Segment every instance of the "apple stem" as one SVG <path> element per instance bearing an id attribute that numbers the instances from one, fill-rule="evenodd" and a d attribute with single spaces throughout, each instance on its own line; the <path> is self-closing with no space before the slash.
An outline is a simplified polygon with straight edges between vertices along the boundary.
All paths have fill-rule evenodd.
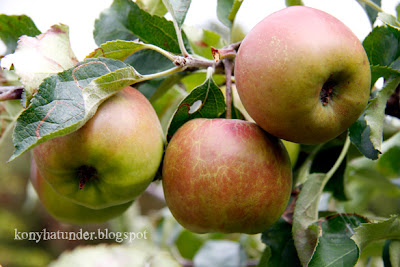
<path id="1" fill-rule="evenodd" d="M 310 154 L 306 159 L 302 165 L 299 169 L 298 174 L 294 182 L 295 186 L 298 186 L 304 183 L 310 174 L 310 171 L 312 164 L 313 161 L 318 152 L 321 150 L 324 145 L 325 144 L 320 144 L 314 148 Z"/>
<path id="2" fill-rule="evenodd" d="M 341 153 L 333 166 L 328 172 L 325 177 L 324 181 L 327 182 L 333 175 L 337 170 L 341 164 L 347 154 L 349 148 L 351 143 L 350 140 L 349 136 L 347 136 L 345 143 L 342 149 Z"/>
<path id="3" fill-rule="evenodd" d="M 232 94 L 231 90 L 232 84 L 233 61 L 231 59 L 227 58 L 225 58 L 224 60 L 223 58 L 224 69 L 225 67 L 226 83 L 226 119 L 231 119 L 232 117 Z"/>
<path id="4" fill-rule="evenodd" d="M 236 56 L 238 50 L 241 44 L 241 41 L 229 45 L 223 48 L 218 49 L 211 47 L 213 57 L 216 63 L 222 62 L 224 66 L 224 69 L 226 77 L 226 118 L 231 120 L 232 116 L 232 107 L 233 105 L 231 87 L 232 89 L 232 76 L 234 67 L 234 63 Z"/>
<path id="5" fill-rule="evenodd" d="M 321 144 L 314 149 L 301 168 L 297 176 L 297 180 L 295 183 L 295 187 L 292 192 L 293 199 L 286 209 L 282 217 L 289 223 L 293 224 L 293 219 L 296 203 L 301 192 L 301 184 L 303 184 L 310 174 L 310 170 L 312 162 L 318 151 L 322 148 L 323 144 Z M 322 176 L 321 185 L 323 189 L 330 179 L 338 169 L 346 156 L 351 143 L 349 136 L 347 136 L 346 140 L 343 146 L 342 150 L 335 163 L 332 167 L 326 174 Z"/>

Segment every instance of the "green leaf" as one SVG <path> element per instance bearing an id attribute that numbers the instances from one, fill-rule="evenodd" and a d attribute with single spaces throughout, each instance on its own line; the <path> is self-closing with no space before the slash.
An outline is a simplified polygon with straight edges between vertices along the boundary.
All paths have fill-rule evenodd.
<path id="1" fill-rule="evenodd" d="M 25 15 L 10 15 L 0 14 L 0 38 L 6 46 L 6 55 L 14 52 L 17 46 L 17 42 L 20 36 L 24 35 L 29 36 L 35 36 L 41 33 L 37 28 L 31 18 Z"/>
<path id="2" fill-rule="evenodd" d="M 245 120 L 245 117 L 237 107 L 236 107 L 234 99 L 232 97 L 231 108 L 231 117 L 232 119 L 236 119 Z M 226 116 L 226 111 L 221 117 L 225 118 Z"/>
<path id="3" fill-rule="evenodd" d="M 20 79 L 13 69 L 11 70 L 10 70 L 6 68 L 1 68 L 1 65 L 0 67 L 0 86 L 15 86 L 19 87 L 21 86 L 21 82 L 18 80 Z M 2 99 L 4 96 L 4 91 L 2 95 L 0 95 L 0 99 Z M 3 57 L 0 61 L 1 64 L 5 57 Z"/>
<path id="4" fill-rule="evenodd" d="M 120 61 L 113 60 L 113 59 L 100 58 L 98 59 L 89 59 L 75 67 L 45 79 L 41 85 L 38 92 L 32 100 L 30 107 L 22 112 L 18 119 L 14 130 L 13 139 L 15 151 L 10 160 L 13 160 L 24 152 L 38 144 L 55 137 L 67 134 L 78 129 L 95 114 L 98 106 L 109 97 L 124 87 L 136 82 L 141 78 L 133 68 Z"/>
<path id="5" fill-rule="evenodd" d="M 386 24 L 398 29 L 400 28 L 400 23 L 395 16 L 392 15 L 385 12 L 379 12 L 378 14 L 378 18 L 383 22 Z"/>
<path id="6" fill-rule="evenodd" d="M 400 196 L 400 188 L 395 186 L 392 181 L 389 179 L 377 169 L 377 160 L 371 160 L 361 156 L 361 157 L 350 160 L 348 163 L 346 171 L 346 189 L 349 193 L 349 201 L 342 203 L 345 211 L 356 212 L 361 214 L 372 213 L 377 216 L 388 216 L 398 211 L 398 200 Z"/>
<path id="7" fill-rule="evenodd" d="M 371 33 L 367 36 L 363 42 L 363 45 L 368 56 L 369 61 L 371 66 L 371 86 L 374 85 L 378 78 L 383 77 L 387 79 L 393 75 L 398 76 L 399 75 L 400 53 L 400 33 L 399 29 L 389 26 L 382 26 L 380 27 L 375 27 Z"/>
<path id="8" fill-rule="evenodd" d="M 347 154 L 350 143 L 349 139 L 346 140 L 339 156 L 330 170 L 326 174 L 318 173 L 314 173 L 308 176 L 298 196 L 295 206 L 293 217 L 293 237 L 296 249 L 300 260 L 303 266 L 307 266 L 309 263 L 314 253 L 318 243 L 318 239 L 321 233 L 321 227 L 316 223 L 318 219 L 318 209 L 321 196 L 324 188 L 331 177 L 338 169 Z"/>
<path id="9" fill-rule="evenodd" d="M 18 100 L 13 100 L 15 101 L 4 101 L 0 102 L 0 148 L 8 141 L 4 140 L 7 138 L 12 131 L 19 115 L 22 110 L 22 108 Z"/>
<path id="10" fill-rule="evenodd" d="M 399 20 L 400 16 L 400 4 L 397 4 L 396 9 L 396 16 Z"/>
<path id="11" fill-rule="evenodd" d="M 263 267 L 268 266 L 268 263 L 271 256 L 271 252 L 269 247 L 267 246 L 264 250 L 262 254 L 258 264 L 257 267 Z"/>
<path id="12" fill-rule="evenodd" d="M 28 106 L 32 97 L 37 91 L 40 85 L 45 78 L 69 68 L 73 67 L 78 61 L 75 56 L 71 48 L 69 38 L 69 30 L 67 25 L 54 25 L 46 32 L 35 37 L 22 36 L 19 42 L 15 53 L 9 55 L 2 59 L 1 64 L 3 68 L 10 68 L 13 66 L 17 75 L 19 76 L 24 87 L 24 99 L 23 103 L 24 107 Z"/>
<path id="13" fill-rule="evenodd" d="M 299 258 L 303 266 L 307 265 L 311 259 L 317 246 L 318 239 L 321 230 L 318 226 L 314 224 L 318 219 L 318 211 L 319 201 L 325 185 L 325 174 L 319 173 L 313 173 L 307 179 L 300 193 L 296 202 L 293 219 L 293 237 L 295 246 L 298 252 Z"/>
<path id="14" fill-rule="evenodd" d="M 335 147 L 330 147 L 326 149 L 319 151 L 314 160 L 311 167 L 311 173 L 327 173 L 332 167 L 335 163 L 341 152 L 343 146 L 333 146 Z M 337 170 L 329 180 L 324 189 L 324 191 L 332 192 L 333 196 L 337 199 L 343 201 L 348 200 L 345 194 L 344 183 L 344 175 L 346 167 L 346 159 L 341 164 Z"/>
<path id="15" fill-rule="evenodd" d="M 101 57 L 117 59 L 122 61 L 137 52 L 144 49 L 158 49 L 153 45 L 151 45 L 139 42 L 133 41 L 115 40 L 117 41 L 110 41 L 100 45 L 100 47 L 96 49 L 86 57 L 89 58 L 96 58 Z M 173 57 L 172 53 L 170 56 Z"/>
<path id="16" fill-rule="evenodd" d="M 243 1 L 244 0 L 218 0 L 217 5 L 217 16 L 220 21 L 226 26 L 230 28 L 232 27 L 233 23 L 233 22 L 240 7 Z"/>
<path id="17" fill-rule="evenodd" d="M 212 31 L 207 30 L 203 29 L 199 29 L 192 26 L 184 25 L 183 28 L 184 31 L 188 37 L 192 48 L 195 53 L 206 58 L 213 59 L 212 53 L 211 51 L 211 47 L 220 48 L 226 45 L 223 38 L 218 34 Z"/>
<path id="18" fill-rule="evenodd" d="M 351 238 L 353 239 L 360 249 L 361 251 L 367 246 L 371 243 L 375 241 L 389 239 L 400 239 L 400 219 L 398 214 L 397 216 L 393 216 L 389 219 L 384 221 L 372 223 L 367 223 L 363 224 L 355 229 L 355 232 Z"/>
<path id="19" fill-rule="evenodd" d="M 141 9 L 152 15 L 156 15 L 161 17 L 165 15 L 167 12 L 168 11 L 164 4 L 162 0 L 136 0 L 136 2 Z"/>
<path id="20" fill-rule="evenodd" d="M 388 239 L 385 243 L 383 250 L 382 257 L 383 262 L 385 267 L 393 267 L 400 266 L 400 240 L 392 240 Z"/>
<path id="21" fill-rule="evenodd" d="M 158 248 L 148 243 L 142 242 L 134 242 L 130 245 L 108 245 L 104 244 L 78 247 L 71 251 L 67 251 L 61 254 L 61 256 L 55 261 L 50 264 L 49 267 L 58 267 L 83 266 L 87 267 L 106 266 L 152 266 L 175 267 L 182 266 L 166 251 Z"/>
<path id="22" fill-rule="evenodd" d="M 292 237 L 292 225 L 288 223 L 282 219 L 279 219 L 273 226 L 266 231 L 262 233 L 261 241 L 268 246 L 268 252 L 270 255 L 269 259 L 261 266 L 301 266 Z"/>
<path id="23" fill-rule="evenodd" d="M 186 98 L 182 100 L 177 109 L 173 117 L 169 126 L 168 131 L 167 137 L 168 141 L 178 129 L 180 127 L 185 123 L 190 120 L 196 118 L 218 118 L 224 113 L 226 109 L 226 105 L 223 93 L 221 91 L 215 83 L 211 77 L 207 78 L 205 82 L 194 89 L 190 93 Z"/>
<path id="24" fill-rule="evenodd" d="M 221 267 L 246 266 L 247 257 L 245 252 L 239 243 L 231 241 L 223 240 L 210 240 L 203 245 L 195 256 L 193 261 L 195 267 L 203 267 L 216 266 Z"/>
<path id="25" fill-rule="evenodd" d="M 168 10 L 176 21 L 179 27 L 181 27 L 186 17 L 186 15 L 190 6 L 191 2 L 191 0 L 163 0 L 164 5 L 166 6 Z"/>
<path id="26" fill-rule="evenodd" d="M 400 83 L 400 76 L 395 78 L 384 86 L 377 94 L 375 98 L 371 100 L 366 109 L 365 114 L 365 119 L 367 124 L 371 129 L 369 137 L 370 140 L 376 150 L 380 151 L 381 149 L 383 130 L 383 126 L 385 115 L 385 110 L 387 101 L 392 94 Z"/>
<path id="27" fill-rule="evenodd" d="M 357 1 L 363 8 L 367 14 L 368 17 L 372 27 L 375 22 L 378 14 L 378 11 L 377 11 L 373 8 L 361 1 Z M 377 5 L 377 6 L 381 7 L 381 0 L 373 0 L 371 1 Z"/>
<path id="28" fill-rule="evenodd" d="M 161 94 L 160 95 L 160 96 L 164 95 L 160 91 L 168 91 L 169 88 L 165 88 L 164 87 L 163 84 L 169 78 L 167 77 L 158 77 L 160 78 L 155 78 L 147 81 L 143 83 L 137 85 L 137 88 L 145 97 L 151 101 L 150 99 L 155 95 Z M 181 74 L 182 73 L 177 73 L 173 75 L 171 76 L 173 76 Z M 157 99 L 159 97 L 158 96 L 153 99 L 153 101 Z M 158 88 L 160 88 L 159 92 Z M 161 88 L 159 87 L 163 87 L 163 88 Z"/>
<path id="29" fill-rule="evenodd" d="M 160 72 L 165 71 L 174 67 L 176 67 L 171 61 L 171 60 L 167 58 L 163 55 L 153 50 L 144 49 L 146 50 L 141 50 L 135 53 L 124 60 L 125 63 L 129 64 L 135 68 L 138 72 L 144 75 L 147 74 L 151 74 Z"/>
<path id="30" fill-rule="evenodd" d="M 365 114 L 363 114 L 349 129 L 349 136 L 351 141 L 365 157 L 374 160 L 378 159 L 380 152 L 376 149 L 375 148 L 371 141 L 369 137 L 370 135 L 371 129 L 370 127 L 365 120 Z"/>
<path id="31" fill-rule="evenodd" d="M 94 36 L 95 42 L 99 45 L 108 41 L 117 40 L 129 40 L 140 39 L 142 42 L 155 45 L 173 53 L 180 54 L 180 50 L 173 22 L 161 17 L 153 15 L 153 16 L 138 7 L 140 6 L 130 0 L 114 0 L 111 6 L 100 14 L 100 18 L 95 21 L 95 25 Z M 186 49 L 190 50 L 189 43 L 185 35 L 183 37 Z"/>
<path id="32" fill-rule="evenodd" d="M 111 58 L 121 60 L 133 66 L 140 74 L 149 74 L 164 71 L 175 66 L 172 62 L 174 59 L 174 55 L 156 46 L 139 42 L 131 41 L 115 40 L 117 41 L 110 41 L 103 44 L 87 56 L 87 58 L 102 57 Z"/>
<path id="33" fill-rule="evenodd" d="M 177 83 L 184 74 L 182 73 L 176 73 L 165 78 L 148 80 L 148 82 L 141 84 L 137 89 L 144 94 L 149 100 L 153 106 L 158 116 L 162 126 L 164 132 L 167 132 L 170 121 L 179 104 L 187 94 L 187 92 L 175 84 Z"/>
<path id="34" fill-rule="evenodd" d="M 400 131 L 382 144 L 382 155 L 377 161 L 377 167 L 380 172 L 388 176 L 396 178 L 400 176 Z"/>
<path id="35" fill-rule="evenodd" d="M 391 67 L 387 66 L 373 65 L 371 67 L 371 85 L 374 85 L 377 80 L 382 77 L 386 79 L 390 78 L 391 77 L 400 76 L 400 71 L 393 65 L 397 64 L 397 60 L 391 64 Z"/>
<path id="36" fill-rule="evenodd" d="M 391 242 L 389 246 L 389 252 L 391 265 L 394 267 L 395 266 L 400 266 L 400 240 L 391 240 Z"/>
<path id="37" fill-rule="evenodd" d="M 363 44 L 365 50 L 368 56 L 369 61 L 371 65 L 388 66 L 397 59 L 400 55 L 399 43 L 399 39 L 391 28 L 383 26 L 379 27 L 375 27 L 369 35 L 364 39 Z"/>
<path id="38" fill-rule="evenodd" d="M 175 243 L 179 252 L 181 256 L 187 259 L 193 259 L 194 257 L 201 247 L 205 242 L 205 240 L 201 235 L 193 233 L 187 230 L 183 230 L 179 235 L 176 240 Z"/>
<path id="39" fill-rule="evenodd" d="M 382 257 L 383 263 L 385 267 L 392 267 L 390 260 L 389 249 L 390 244 L 392 240 L 388 239 L 389 240 L 386 240 L 384 245 L 382 253 Z"/>
<path id="40" fill-rule="evenodd" d="M 297 5 L 304 5 L 303 1 L 301 0 L 285 0 L 285 3 L 287 7 Z"/>
<path id="41" fill-rule="evenodd" d="M 154 92 L 148 99 L 152 102 L 156 101 L 160 98 L 161 98 L 171 89 L 173 85 L 177 84 L 185 75 L 184 73 L 180 72 L 179 72 L 164 78 L 161 81 Z M 181 96 L 186 94 L 180 93 L 178 94 Z M 180 91 L 185 91 L 181 89 Z M 187 91 L 183 92 L 186 93 L 186 92 Z"/>
<path id="42" fill-rule="evenodd" d="M 363 218 L 355 215 L 342 214 L 338 214 L 322 220 L 318 223 L 322 229 L 316 250 L 308 266 L 311 267 L 317 267 L 321 266 L 332 267 L 353 266 L 356 264 L 359 257 L 359 250 L 355 243 L 350 237 L 354 228 L 367 221 Z"/>
<path id="43" fill-rule="evenodd" d="M 400 76 L 397 76 L 383 87 L 369 103 L 364 113 L 350 128 L 350 138 L 363 155 L 370 159 L 377 160 L 380 153 L 381 155 L 381 148 L 386 105 L 387 101 L 400 83 Z"/>
<path id="44" fill-rule="evenodd" d="M 190 92 L 200 84 L 202 84 L 207 77 L 207 72 L 202 70 L 194 72 L 190 73 L 189 73 L 183 77 L 181 81 L 185 88 L 187 92 Z M 213 77 L 214 82 L 218 85 L 225 84 L 226 79 L 225 75 L 221 74 L 214 74 Z"/>

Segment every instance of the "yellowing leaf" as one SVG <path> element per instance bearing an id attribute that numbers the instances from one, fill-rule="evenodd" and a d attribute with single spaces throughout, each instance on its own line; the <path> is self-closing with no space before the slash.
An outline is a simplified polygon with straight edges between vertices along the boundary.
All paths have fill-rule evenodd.
<path id="1" fill-rule="evenodd" d="M 72 67 L 78 62 L 71 48 L 69 40 L 69 31 L 68 26 L 60 24 L 52 26 L 48 31 L 35 37 L 23 36 L 19 39 L 15 53 L 9 55 L 2 59 L 1 66 L 4 68 L 9 68 L 13 67 L 20 78 L 25 90 L 25 101 L 24 105 L 27 107 L 33 95 L 38 89 L 44 79 L 54 74 L 65 70 Z"/>

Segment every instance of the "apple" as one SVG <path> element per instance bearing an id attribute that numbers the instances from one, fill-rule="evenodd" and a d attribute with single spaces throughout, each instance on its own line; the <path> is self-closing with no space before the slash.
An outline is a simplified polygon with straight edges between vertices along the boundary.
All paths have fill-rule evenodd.
<path id="1" fill-rule="evenodd" d="M 336 18 L 322 11 L 313 8 L 301 6 L 292 6 L 276 12 L 268 16 L 256 25 L 246 36 L 240 46 L 235 61 L 235 77 L 237 89 L 242 102 L 251 117 L 266 131 L 278 137 L 295 143 L 312 144 L 322 143 L 337 137 L 355 122 L 363 112 L 369 99 L 371 83 L 371 73 L 368 58 L 360 41 L 349 28 Z"/>
<path id="2" fill-rule="evenodd" d="M 294 167 L 297 161 L 298 157 L 300 153 L 300 145 L 297 143 L 290 142 L 285 140 L 282 140 L 282 142 L 288 152 L 290 160 L 291 160 L 292 167 Z M 235 86 L 234 86 L 230 89 L 233 91 L 231 91 L 235 105 L 235 106 L 242 114 L 247 121 L 250 121 L 255 122 L 250 116 L 244 107 L 242 103 L 238 94 Z M 225 89 L 224 91 L 222 87 L 221 89 L 225 96 Z"/>
<path id="3" fill-rule="evenodd" d="M 173 136 L 166 149 L 162 172 L 163 176 L 162 182 L 166 203 L 175 219 L 188 230 L 197 233 L 217 232 L 222 233 L 242 233 L 253 234 L 263 232 L 279 219 L 286 207 L 291 193 L 292 185 L 292 172 L 288 153 L 279 139 L 265 132 L 253 122 L 231 119 L 192 119 L 179 128 Z"/>
<path id="4" fill-rule="evenodd" d="M 164 135 L 159 121 L 153 108 L 147 99 L 138 91 L 128 86 L 101 104 L 96 113 L 85 125 L 76 131 L 69 134 L 51 139 L 33 148 L 33 155 L 40 173 L 53 188 L 58 193 L 78 204 L 94 209 L 100 209 L 132 201 L 142 193 L 152 181 L 158 171 L 164 151 Z"/>
<path id="5" fill-rule="evenodd" d="M 285 140 L 281 140 L 283 144 L 288 152 L 289 157 L 291 162 L 292 167 L 294 167 L 296 165 L 298 157 L 300 153 L 300 145 L 297 143 L 290 142 Z"/>
<path id="6" fill-rule="evenodd" d="M 30 179 L 31 177 L 31 182 L 42 204 L 52 217 L 63 223 L 76 224 L 101 223 L 120 215 L 126 211 L 132 203 L 132 201 L 123 204 L 101 209 L 91 209 L 73 202 L 58 194 L 41 175 L 36 166 L 36 164 L 32 159 Z"/>

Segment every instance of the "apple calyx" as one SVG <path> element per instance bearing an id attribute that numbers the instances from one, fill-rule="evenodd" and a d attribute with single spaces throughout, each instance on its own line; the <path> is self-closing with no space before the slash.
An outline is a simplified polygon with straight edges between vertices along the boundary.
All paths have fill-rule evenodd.
<path id="1" fill-rule="evenodd" d="M 86 165 L 82 165 L 84 166 L 80 166 L 77 170 L 77 175 L 79 179 L 79 189 L 82 190 L 88 181 L 91 180 L 98 179 L 98 173 L 96 169 L 96 168 Z"/>
<path id="2" fill-rule="evenodd" d="M 329 79 L 324 83 L 320 92 L 320 100 L 323 106 L 324 106 L 328 105 L 331 100 L 335 90 L 334 89 L 337 84 L 337 82 L 331 79 Z"/>

